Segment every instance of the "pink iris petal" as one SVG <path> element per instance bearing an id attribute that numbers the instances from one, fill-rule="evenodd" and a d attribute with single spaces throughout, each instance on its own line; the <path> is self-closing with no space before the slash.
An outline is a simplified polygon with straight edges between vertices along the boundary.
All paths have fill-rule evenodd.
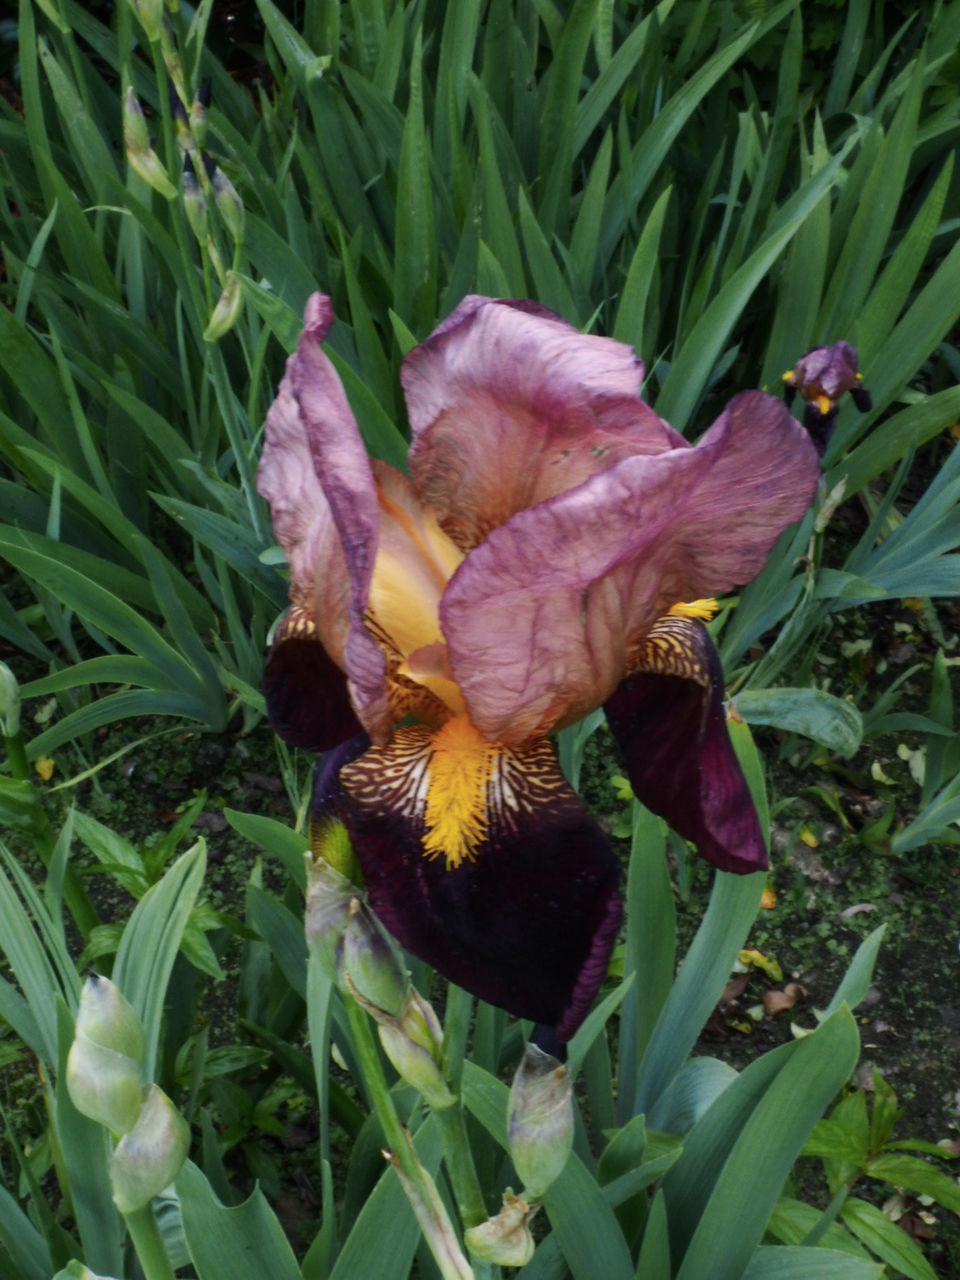
<path id="1" fill-rule="evenodd" d="M 682 438 L 638 398 L 644 368 L 630 347 L 610 339 L 582 334 L 553 313 L 533 303 L 500 301 L 472 296 L 465 299 L 432 336 L 407 356 L 401 373 L 414 440 L 410 455 L 411 474 L 422 500 L 435 510 L 441 525 L 461 548 L 468 550 L 515 513 L 573 487 L 627 457 L 660 453 L 683 444 Z"/>
<path id="2" fill-rule="evenodd" d="M 320 345 L 335 320 L 330 299 L 316 293 L 308 300 L 298 349 L 289 360 L 277 403 L 281 406 L 268 417 L 266 446 L 259 476 L 259 491 L 272 503 L 278 536 L 287 548 L 296 587 L 307 592 L 312 574 L 317 605 L 325 606 L 332 595 L 348 593 L 343 570 L 348 569 L 349 587 L 345 621 L 340 607 L 338 627 L 349 626 L 341 652 L 356 713 L 374 740 L 386 740 L 391 730 L 382 651 L 363 625 L 379 535 L 379 507 L 370 463 L 338 375 Z M 319 546 L 329 548 L 327 508 L 337 532 L 343 560 L 335 553 L 311 562 L 307 556 Z M 315 609 L 322 640 L 330 624 L 322 607 Z M 341 660 L 337 645 L 330 644 L 331 655 Z"/>
<path id="3" fill-rule="evenodd" d="M 630 670 L 631 656 L 654 621 L 674 604 L 721 593 L 757 575 L 781 530 L 804 514 L 812 499 L 819 472 L 817 456 L 806 434 L 779 401 L 759 391 L 737 395 L 696 447 L 679 447 L 658 455 L 630 457 L 576 487 L 512 517 L 469 554 L 452 580 L 440 607 L 451 667 L 475 724 L 486 737 L 513 746 L 573 721 L 606 700 Z"/>

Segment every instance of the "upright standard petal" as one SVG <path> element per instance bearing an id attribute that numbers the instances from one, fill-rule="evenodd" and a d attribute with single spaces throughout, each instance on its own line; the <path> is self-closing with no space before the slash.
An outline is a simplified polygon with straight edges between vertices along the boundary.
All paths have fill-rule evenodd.
<path id="1" fill-rule="evenodd" d="M 414 439 L 410 455 L 411 476 L 423 500 L 436 511 L 440 524 L 462 550 L 469 550 L 513 514 L 574 486 L 627 457 L 660 453 L 684 443 L 638 396 L 644 368 L 630 347 L 607 338 L 582 334 L 555 314 L 534 303 L 496 300 L 469 296 L 428 339 L 408 354 L 401 373 Z"/>
<path id="2" fill-rule="evenodd" d="M 704 625 L 693 619 L 667 616 L 653 625 L 636 657 L 633 671 L 604 706 L 608 723 L 625 756 L 628 775 L 637 798 L 698 848 L 699 854 L 721 870 L 743 874 L 765 869 L 769 862 L 754 805 L 727 732 L 723 701 L 723 674 L 719 658 Z"/>
<path id="3" fill-rule="evenodd" d="M 347 672 L 352 703 L 361 722 L 375 740 L 386 740 L 391 726 L 382 650 L 364 625 L 379 536 L 379 506 L 371 465 L 337 373 L 320 345 L 335 320 L 330 300 L 317 293 L 308 300 L 298 349 L 288 362 L 278 410 L 268 428 L 269 459 L 261 464 L 260 489 L 278 512 L 295 558 L 298 583 L 304 578 L 319 530 L 283 495 L 285 482 L 296 484 L 299 472 L 309 469 L 319 484 L 336 530 L 342 562 L 335 551 L 330 561 L 315 561 L 314 620 L 322 629 L 329 626 L 325 614 L 332 592 L 341 591 L 340 608 L 334 610 L 341 644 L 324 642 L 330 654 Z M 296 493 L 299 500 L 315 502 L 314 480 L 302 475 Z"/>
<path id="4" fill-rule="evenodd" d="M 472 796 L 468 778 L 454 776 L 458 764 L 435 776 L 435 735 L 422 725 L 399 729 L 388 747 L 371 749 L 339 771 L 338 780 L 349 798 L 344 816 L 373 907 L 387 928 L 408 950 L 475 995 L 520 1016 L 555 1027 L 560 1040 L 568 1040 L 587 1013 L 604 978 L 621 917 L 618 865 L 603 835 L 560 772 L 551 745 L 544 741 L 520 753 L 489 748 L 493 756 L 475 776 L 485 794 Z M 443 804 L 431 815 L 430 794 L 440 777 Z"/>
<path id="5" fill-rule="evenodd" d="M 684 446 L 653 457 L 631 457 L 577 487 L 512 517 L 469 554 L 450 582 L 440 608 L 452 674 L 462 690 L 472 721 L 487 738 L 514 746 L 578 718 L 610 697 L 631 669 L 633 658 L 654 621 L 678 602 L 716 595 L 757 575 L 781 530 L 804 514 L 815 491 L 820 466 L 810 440 L 779 400 L 758 391 L 737 396 L 696 447 Z"/>

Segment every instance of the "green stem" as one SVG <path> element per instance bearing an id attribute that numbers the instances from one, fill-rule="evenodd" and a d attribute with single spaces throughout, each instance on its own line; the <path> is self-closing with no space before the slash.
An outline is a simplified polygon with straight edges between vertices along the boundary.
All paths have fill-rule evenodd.
<path id="1" fill-rule="evenodd" d="M 381 1126 L 389 1151 L 389 1157 L 396 1170 L 429 1246 L 444 1278 L 463 1280 L 471 1272 L 462 1254 L 454 1231 L 432 1180 L 420 1164 L 410 1140 L 399 1119 L 386 1082 L 379 1053 L 367 1014 L 354 1000 L 348 997 L 345 1002 L 348 1021 L 364 1085 Z"/>
<path id="2" fill-rule="evenodd" d="M 442 1048 L 442 1065 L 452 1092 L 459 1094 L 467 1039 L 472 1012 L 472 998 L 467 992 L 451 983 L 448 987 L 446 1006 L 444 1018 L 444 1034 Z"/>
<path id="3" fill-rule="evenodd" d="M 466 1130 L 462 1104 L 458 1102 L 450 1107 L 432 1111 L 441 1131 L 445 1161 L 450 1177 L 462 1223 L 467 1228 L 481 1224 L 487 1220 L 488 1214 L 478 1179 Z"/>
<path id="4" fill-rule="evenodd" d="M 164 1247 L 157 1223 L 149 1204 L 124 1216 L 126 1225 L 144 1273 L 145 1280 L 175 1280 L 175 1275 Z"/>

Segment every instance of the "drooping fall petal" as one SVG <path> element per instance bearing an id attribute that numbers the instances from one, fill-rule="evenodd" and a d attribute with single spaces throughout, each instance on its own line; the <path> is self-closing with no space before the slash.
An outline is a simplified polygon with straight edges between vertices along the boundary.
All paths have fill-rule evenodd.
<path id="1" fill-rule="evenodd" d="M 755 808 L 727 732 L 723 701 L 723 676 L 720 660 L 704 625 L 692 619 L 666 616 L 653 626 L 636 660 L 637 668 L 605 704 L 606 719 L 625 757 L 631 785 L 638 799 L 697 847 L 699 854 L 722 870 L 743 874 L 765 869 L 769 863 Z"/>
<path id="2" fill-rule="evenodd" d="M 373 748 L 339 771 L 338 781 L 346 793 L 345 819 L 374 911 L 403 946 L 473 994 L 521 1016 L 556 1027 L 560 1040 L 567 1040 L 585 1016 L 604 977 L 620 920 L 619 869 L 602 833 L 560 773 L 552 748 L 546 741 L 522 753 L 500 752 L 487 781 L 480 842 L 452 866 L 439 854 L 430 858 L 423 842 L 428 823 L 431 730 L 419 727 L 398 731 L 389 747 Z M 327 788 L 326 804 L 340 803 Z"/>
<path id="3" fill-rule="evenodd" d="M 473 722 L 487 738 L 514 746 L 575 720 L 610 697 L 631 668 L 634 652 L 655 620 L 677 602 L 716 595 L 752 578 L 760 569 L 780 532 L 808 509 L 820 472 L 816 454 L 807 436 L 779 400 L 759 392 L 745 392 L 734 399 L 696 447 L 684 446 L 658 455 L 628 458 L 581 485 L 511 517 L 466 558 L 446 590 L 440 611 L 453 676 L 461 688 Z"/>
<path id="4" fill-rule="evenodd" d="M 530 302 L 492 300 L 471 295 L 425 342 L 408 354 L 401 372 L 414 439 L 410 455 L 411 474 L 422 499 L 435 510 L 440 523 L 462 550 L 468 550 L 513 514 L 571 487 L 627 457 L 660 453 L 684 441 L 638 397 L 644 367 L 626 344 L 580 332 L 547 309 Z"/>

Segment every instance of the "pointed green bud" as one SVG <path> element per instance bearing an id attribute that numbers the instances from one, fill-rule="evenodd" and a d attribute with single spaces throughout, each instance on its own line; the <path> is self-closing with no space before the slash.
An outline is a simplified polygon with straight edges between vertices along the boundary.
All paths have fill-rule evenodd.
<path id="1" fill-rule="evenodd" d="M 13 738 L 19 734 L 20 722 L 21 698 L 18 681 L 9 667 L 0 660 L 0 730 L 5 738 Z"/>
<path id="2" fill-rule="evenodd" d="M 351 903 L 356 896 L 356 888 L 350 881 L 323 858 L 315 858 L 306 854 L 307 884 L 305 918 L 305 930 L 308 947 L 324 971 L 334 982 L 338 982 L 339 958 L 343 935 L 346 928 Z"/>
<path id="3" fill-rule="evenodd" d="M 222 338 L 236 323 L 242 311 L 243 297 L 239 280 L 232 270 L 227 270 L 223 291 L 214 309 L 203 335 L 206 342 L 215 342 Z M 213 242 L 208 242 L 209 248 Z"/>
<path id="4" fill-rule="evenodd" d="M 385 1052 L 402 1079 L 416 1088 L 432 1108 L 440 1110 L 452 1105 L 458 1100 L 450 1089 L 441 1067 L 442 1032 L 433 1009 L 411 985 L 403 1009 L 398 1017 L 378 1017 L 378 1032 Z"/>
<path id="5" fill-rule="evenodd" d="M 75 1028 L 75 1037 L 67 1058 L 66 1081 L 69 1096 L 78 1111 L 106 1126 L 114 1133 L 124 1133 L 133 1128 L 141 1108 L 141 1066 L 144 1053 L 144 1032 L 137 1014 L 111 981 L 93 973 L 82 989 Z"/>
<path id="6" fill-rule="evenodd" d="M 191 229 L 198 240 L 203 241 L 208 235 L 207 206 L 192 162 L 188 154 L 185 158 L 182 186 L 184 209 Z"/>
<path id="7" fill-rule="evenodd" d="M 212 181 L 216 205 L 235 242 L 242 243 L 244 232 L 244 208 L 243 203 L 236 189 L 218 165 L 214 171 Z"/>
<path id="8" fill-rule="evenodd" d="M 509 1111 L 509 1146 L 514 1165 L 524 1185 L 525 1196 L 530 1200 L 539 1200 L 563 1170 L 572 1148 L 573 1132 L 572 1086 L 567 1069 L 555 1057 L 529 1043 L 510 1090 Z"/>
<path id="9" fill-rule="evenodd" d="M 144 1092 L 142 1105 L 135 1126 L 121 1138 L 110 1159 L 110 1176 L 114 1202 L 121 1213 L 129 1214 L 143 1207 L 174 1180 L 188 1152 L 190 1139 L 189 1126 L 167 1096 L 155 1085 L 150 1085 Z"/>
<path id="10" fill-rule="evenodd" d="M 127 154 L 128 160 L 132 168 L 155 190 L 166 199 L 175 199 L 177 192 L 156 152 L 150 147 L 143 151 L 136 151 L 128 149 Z"/>
<path id="11" fill-rule="evenodd" d="M 500 1266 L 523 1267 L 532 1259 L 535 1244 L 528 1224 L 534 1213 L 527 1201 L 513 1194 L 512 1189 L 508 1188 L 504 1192 L 502 1208 L 497 1216 L 480 1225 L 467 1230 L 464 1237 L 468 1250 L 474 1257 Z"/>
<path id="12" fill-rule="evenodd" d="M 160 39 L 163 25 L 163 0 L 130 0 L 131 8 L 138 18 L 150 42 L 154 43 Z"/>
<path id="13" fill-rule="evenodd" d="M 409 988 L 407 973 L 396 945 L 373 914 L 358 897 L 354 896 L 349 906 L 340 955 L 340 978 L 349 991 L 376 1017 L 378 1013 L 396 1016 L 404 1006 Z"/>
<path id="14" fill-rule="evenodd" d="M 132 88 L 128 87 L 124 96 L 123 113 L 124 140 L 127 151 L 147 151 L 150 146 L 148 127 L 141 107 Z"/>
<path id="15" fill-rule="evenodd" d="M 191 106 L 189 116 L 190 129 L 198 147 L 202 147 L 207 130 L 209 107 L 211 99 L 211 79 L 208 75 L 201 83 Z"/>

